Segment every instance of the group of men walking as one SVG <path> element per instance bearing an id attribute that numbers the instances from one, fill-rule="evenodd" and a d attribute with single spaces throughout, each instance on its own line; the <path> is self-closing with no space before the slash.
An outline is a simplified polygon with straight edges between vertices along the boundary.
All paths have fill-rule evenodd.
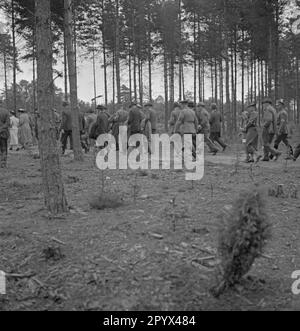
<path id="1" fill-rule="evenodd" d="M 216 155 L 219 151 L 218 144 L 224 152 L 228 146 L 221 138 L 222 126 L 222 114 L 217 108 L 216 104 L 211 104 L 211 114 L 206 110 L 204 102 L 196 105 L 192 102 L 182 101 L 174 104 L 174 110 L 172 111 L 169 123 L 169 128 L 170 134 L 178 134 L 183 135 L 190 134 L 193 136 L 194 152 L 195 153 L 196 134 L 203 134 L 205 142 L 211 154 Z"/>
<path id="2" fill-rule="evenodd" d="M 263 155 L 258 154 L 259 134 L 259 114 L 256 103 L 250 104 L 247 109 L 242 115 L 241 127 L 242 131 L 245 136 L 246 154 L 246 163 L 251 163 L 261 161 L 268 162 L 272 160 L 277 161 L 282 154 L 279 150 L 279 146 L 283 142 L 287 149 L 287 160 L 292 160 L 296 161 L 300 154 L 300 145 L 296 146 L 295 153 L 289 141 L 289 120 L 288 113 L 285 108 L 284 100 L 279 100 L 276 106 L 277 110 L 273 107 L 273 103 L 271 99 L 268 98 L 263 101 L 262 132 Z"/>
<path id="3" fill-rule="evenodd" d="M 263 127 L 262 136 L 264 155 L 259 155 L 258 149 L 259 139 L 259 116 L 256 103 L 250 104 L 242 115 L 241 128 L 244 135 L 244 141 L 246 148 L 246 163 L 262 161 L 278 160 L 281 155 L 278 149 L 280 144 L 285 143 L 287 150 L 287 158 L 296 161 L 300 154 L 300 143 L 294 150 L 289 142 L 288 114 L 282 99 L 277 102 L 277 112 L 273 105 L 271 99 L 264 99 L 263 104 L 263 114 L 262 119 Z M 157 114 L 151 101 L 142 107 L 136 103 L 132 103 L 127 110 L 122 106 L 115 114 L 110 115 L 106 107 L 102 105 L 97 106 L 97 113 L 93 110 L 84 115 L 79 112 L 79 126 L 82 148 L 87 152 L 101 134 L 111 133 L 115 138 L 117 150 L 120 149 L 119 142 L 120 126 L 128 126 L 128 135 L 144 134 L 151 143 L 151 135 L 157 133 Z M 174 104 L 169 121 L 169 134 L 192 135 L 193 139 L 193 153 L 195 157 L 197 134 L 203 134 L 209 152 L 215 155 L 221 150 L 225 151 L 228 146 L 222 139 L 222 115 L 216 104 L 212 104 L 210 112 L 206 110 L 205 104 L 201 102 L 197 105 L 185 100 Z M 25 110 L 19 110 L 19 116 L 14 112 L 9 113 L 0 101 L 0 143 L 1 167 L 6 167 L 8 146 L 12 150 L 19 150 L 20 147 L 25 149 L 32 143 L 34 134 L 32 120 Z M 68 139 L 72 150 L 72 116 L 69 104 L 64 102 L 61 117 L 55 109 L 53 110 L 57 135 L 57 140 L 61 140 L 62 154 L 66 152 Z M 36 125 L 36 137 L 38 140 L 38 115 Z"/>

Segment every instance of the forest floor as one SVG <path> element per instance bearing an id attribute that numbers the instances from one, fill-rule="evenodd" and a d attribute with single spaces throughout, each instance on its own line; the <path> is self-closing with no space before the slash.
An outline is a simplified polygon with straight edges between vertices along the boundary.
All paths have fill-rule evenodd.
<path id="1" fill-rule="evenodd" d="M 7 295 L 0 295 L 0 310 L 152 310 L 157 311 L 180 310 L 300 310 L 300 297 L 292 294 L 292 273 L 300 268 L 300 199 L 268 197 L 268 190 L 282 184 L 287 193 L 295 187 L 300 190 L 300 164 L 281 160 L 276 163 L 260 163 L 251 167 L 242 163 L 243 155 L 230 149 L 225 155 L 206 156 L 204 177 L 202 181 L 192 183 L 185 180 L 185 172 L 175 171 L 104 171 L 105 190 L 122 197 L 122 207 L 99 211 L 90 207 L 90 200 L 102 191 L 102 174 L 95 168 L 92 154 L 87 156 L 84 163 L 74 163 L 71 153 L 62 159 L 63 177 L 71 213 L 52 219 L 44 209 L 39 160 L 35 160 L 26 153 L 10 153 L 9 158 L 9 169 L 0 171 L 0 269 L 9 274 L 19 274 L 25 277 L 10 277 L 7 281 Z M 264 256 L 256 262 L 250 273 L 251 277 L 241 286 L 226 293 L 217 300 L 208 291 L 214 284 L 219 225 L 219 216 L 225 206 L 231 205 L 245 189 L 252 187 L 257 182 L 265 192 L 268 213 L 272 226 L 272 237 L 267 246 Z M 170 202 L 175 200 L 175 208 Z"/>

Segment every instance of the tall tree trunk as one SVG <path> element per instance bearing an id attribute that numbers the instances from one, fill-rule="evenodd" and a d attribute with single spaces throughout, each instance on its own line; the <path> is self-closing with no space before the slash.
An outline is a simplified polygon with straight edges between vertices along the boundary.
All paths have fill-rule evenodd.
<path id="1" fill-rule="evenodd" d="M 169 99 L 168 90 L 168 60 L 166 52 L 166 50 L 164 50 L 164 80 L 165 98 L 165 130 L 168 131 L 169 112 L 169 104 L 168 97 Z"/>
<path id="2" fill-rule="evenodd" d="M 96 72 L 96 68 L 95 51 L 95 43 L 93 46 L 92 56 L 93 60 L 93 79 L 94 95 L 94 109 L 96 112 L 97 104 L 97 89 Z"/>
<path id="3" fill-rule="evenodd" d="M 77 77 L 76 60 L 76 56 L 74 46 L 74 39 L 72 35 L 73 31 L 72 27 L 73 21 L 73 17 L 71 4 L 71 0 L 64 0 L 65 20 L 66 41 L 67 45 L 67 51 L 68 63 L 69 75 L 70 93 L 72 116 L 72 131 L 73 143 L 74 159 L 77 161 L 83 161 L 83 156 L 80 139 L 79 118 L 78 98 L 77 93 Z"/>
<path id="4" fill-rule="evenodd" d="M 15 15 L 15 1 L 13 0 L 11 0 L 12 28 L 12 32 L 13 52 L 13 105 L 14 111 L 17 111 L 17 53 L 16 38 L 16 34 Z"/>
<path id="5" fill-rule="evenodd" d="M 38 107 L 40 116 L 39 135 L 39 143 L 44 194 L 45 204 L 50 213 L 56 214 L 68 211 L 67 201 L 65 195 L 57 145 L 54 113 L 52 112 L 54 88 L 52 64 L 53 62 L 50 19 L 51 15 L 50 6 L 50 0 L 35 0 L 37 24 L 37 47 L 38 93 Z"/>
<path id="6" fill-rule="evenodd" d="M 8 72 L 7 65 L 8 67 L 7 62 L 7 58 L 6 49 L 4 52 L 4 61 L 3 59 L 4 69 L 5 89 L 6 104 L 6 108 L 9 109 L 8 98 L 9 100 L 8 93 L 8 79 L 7 70 Z"/>
<path id="7" fill-rule="evenodd" d="M 152 83 L 152 45 L 151 30 L 151 26 L 150 21 L 151 17 L 149 13 L 148 18 L 148 22 L 149 20 L 148 27 L 148 66 L 149 84 L 149 98 L 151 102 L 153 100 Z"/>
<path id="8" fill-rule="evenodd" d="M 64 36 L 64 85 L 65 101 L 68 102 L 68 78 L 69 80 L 68 73 L 68 67 L 67 50 L 66 34 L 65 29 L 63 34 Z"/>

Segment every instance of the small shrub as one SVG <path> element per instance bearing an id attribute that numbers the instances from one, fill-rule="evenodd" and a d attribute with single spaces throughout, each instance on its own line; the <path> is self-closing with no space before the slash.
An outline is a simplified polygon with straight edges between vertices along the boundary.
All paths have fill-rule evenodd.
<path id="1" fill-rule="evenodd" d="M 240 282 L 242 278 L 249 272 L 255 260 L 262 255 L 266 243 L 270 236 L 270 225 L 267 219 L 265 208 L 261 193 L 255 190 L 242 195 L 231 209 L 227 208 L 222 217 L 225 226 L 221 231 L 219 242 L 219 254 L 221 263 L 219 270 L 219 283 L 216 287 L 212 289 L 212 293 L 217 297 L 221 295 L 224 291 Z"/>
<path id="2" fill-rule="evenodd" d="M 98 210 L 111 209 L 115 209 L 120 207 L 124 204 L 121 198 L 115 194 L 109 193 L 102 193 L 99 195 L 95 196 L 90 199 L 89 203 L 91 208 L 94 209 Z"/>

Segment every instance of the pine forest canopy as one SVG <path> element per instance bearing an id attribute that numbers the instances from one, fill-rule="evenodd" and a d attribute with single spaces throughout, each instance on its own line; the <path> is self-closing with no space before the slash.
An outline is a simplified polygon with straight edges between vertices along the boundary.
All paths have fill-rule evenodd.
<path id="1" fill-rule="evenodd" d="M 248 102 L 257 101 L 268 95 L 275 99 L 281 98 L 287 100 L 291 107 L 291 118 L 299 121 L 300 102 L 299 83 L 299 60 L 300 48 L 299 37 L 295 33 L 296 12 L 300 7 L 298 1 L 278 0 L 118 0 L 77 0 L 72 2 L 73 23 L 72 30 L 77 61 L 83 59 L 94 64 L 95 89 L 94 96 L 104 94 L 105 102 L 120 103 L 124 101 L 124 85 L 129 91 L 126 95 L 126 101 L 136 100 L 143 104 L 145 100 L 154 99 L 159 95 L 164 95 L 166 122 L 174 100 L 190 97 L 196 102 L 202 100 L 218 102 L 225 116 L 228 128 L 237 129 L 239 113 Z M 26 42 L 26 60 L 35 62 L 35 37 L 34 0 L 1 0 L 1 6 L 9 23 L 13 21 L 11 28 L 16 36 L 21 36 Z M 66 59 L 66 37 L 64 27 L 64 0 L 51 0 L 51 11 L 53 47 L 55 54 Z M 6 65 L 16 67 L 21 57 L 9 34 L 1 34 L 0 45 L 1 55 L 6 55 Z M 96 80 L 97 75 L 95 61 L 101 57 L 101 71 L 103 83 L 103 91 L 97 91 Z M 156 91 L 161 80 L 163 84 L 161 90 Z M 68 92 L 67 82 L 64 93 Z M 65 77 L 68 69 L 65 65 Z"/>

